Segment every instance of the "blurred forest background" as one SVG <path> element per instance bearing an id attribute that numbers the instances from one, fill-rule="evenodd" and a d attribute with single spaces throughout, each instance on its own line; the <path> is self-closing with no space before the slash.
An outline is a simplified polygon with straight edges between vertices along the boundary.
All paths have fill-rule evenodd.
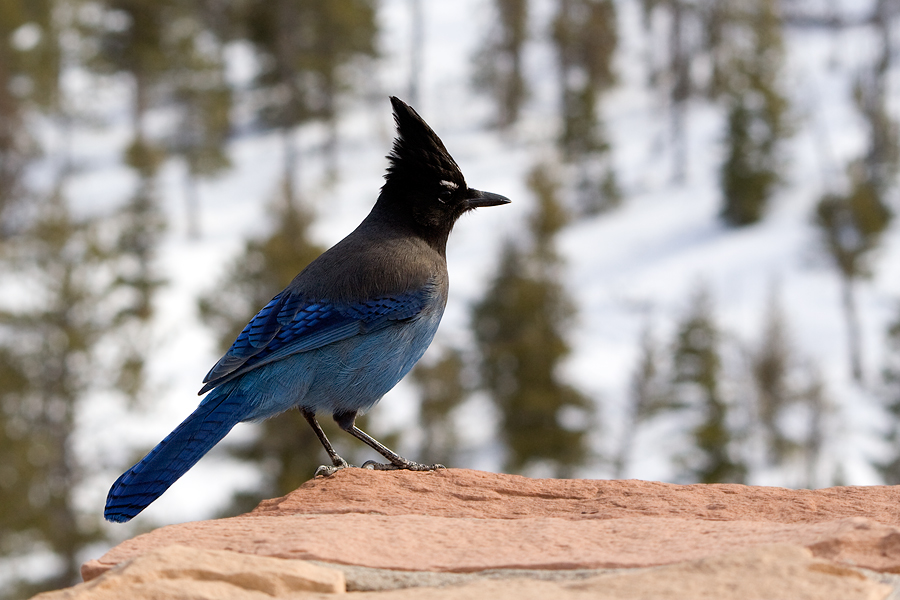
<path id="1" fill-rule="evenodd" d="M 167 522 L 236 514 L 299 486 L 326 457 L 298 413 L 240 428 L 133 525 L 113 527 L 101 520 L 108 484 L 193 410 L 201 378 L 250 317 L 315 256 L 355 227 L 375 200 L 392 134 L 388 94 L 412 103 L 443 138 L 473 186 L 508 195 L 513 205 L 463 218 L 450 242 L 451 300 L 442 330 L 425 359 L 361 426 L 414 460 L 540 476 L 619 477 L 811 487 L 900 482 L 900 234 L 897 230 L 900 96 L 897 58 L 900 0 L 470 0 L 449 3 L 403 0 L 0 0 L 0 598 L 20 598 L 78 581 L 80 564 L 125 537 Z M 331 427 L 328 432 L 342 456 L 364 462 L 366 450 Z"/>

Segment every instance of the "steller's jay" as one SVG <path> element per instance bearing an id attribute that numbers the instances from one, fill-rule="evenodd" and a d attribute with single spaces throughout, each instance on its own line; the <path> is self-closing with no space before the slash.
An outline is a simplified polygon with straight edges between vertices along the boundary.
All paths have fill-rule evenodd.
<path id="1" fill-rule="evenodd" d="M 315 473 L 329 475 L 350 465 L 334 451 L 314 415 L 328 411 L 341 428 L 372 447 L 390 462 L 383 464 L 368 462 L 364 466 L 376 469 L 434 470 L 442 465 L 422 465 L 401 457 L 355 426 L 356 415 L 371 408 L 411 370 L 433 340 L 444 310 L 448 293 L 446 246 L 450 231 L 459 217 L 473 208 L 509 204 L 508 198 L 467 187 L 462 172 L 437 135 L 411 107 L 391 96 L 397 130 L 383 187 L 371 212 L 353 232 L 306 267 L 248 323 L 228 351 L 206 376 L 200 394 L 209 392 L 195 411 L 139 462 L 118 478 L 109 491 L 104 514 L 108 521 L 125 522 L 137 515 L 194 465 L 239 422 L 264 420 L 296 406 L 311 426 L 331 459 L 332 466 L 321 466 Z"/>

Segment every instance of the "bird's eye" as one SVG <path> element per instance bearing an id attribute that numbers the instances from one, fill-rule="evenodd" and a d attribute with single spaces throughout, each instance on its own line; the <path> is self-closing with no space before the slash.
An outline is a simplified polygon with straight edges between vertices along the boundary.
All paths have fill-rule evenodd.
<path id="1" fill-rule="evenodd" d="M 454 182 L 447 180 L 441 180 L 438 195 L 438 200 L 443 203 L 450 199 L 452 195 L 460 186 Z"/>

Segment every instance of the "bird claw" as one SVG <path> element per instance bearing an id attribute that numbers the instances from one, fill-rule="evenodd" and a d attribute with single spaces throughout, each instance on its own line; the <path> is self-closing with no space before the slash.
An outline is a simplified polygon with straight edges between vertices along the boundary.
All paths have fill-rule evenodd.
<path id="1" fill-rule="evenodd" d="M 370 460 L 365 462 L 361 467 L 365 469 L 385 471 L 394 470 L 427 471 L 432 471 L 440 469 L 446 469 L 445 465 L 439 464 L 427 465 L 421 464 L 406 460 L 402 464 L 388 463 L 380 463 Z"/>
<path id="2" fill-rule="evenodd" d="M 328 477 L 341 470 L 348 468 L 357 468 L 356 466 L 348 463 L 344 460 L 340 458 L 340 462 L 336 462 L 332 465 L 322 465 L 317 468 L 314 474 L 314 477 L 322 476 L 324 477 Z"/>

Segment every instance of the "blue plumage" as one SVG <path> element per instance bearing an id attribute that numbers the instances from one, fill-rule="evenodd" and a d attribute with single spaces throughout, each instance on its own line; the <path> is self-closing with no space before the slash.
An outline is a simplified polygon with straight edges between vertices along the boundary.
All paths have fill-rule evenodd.
<path id="1" fill-rule="evenodd" d="M 194 412 L 137 464 L 123 474 L 115 481 L 110 490 L 104 515 L 107 520 L 115 522 L 126 522 L 135 516 L 167 490 L 172 484 L 192 467 L 240 421 L 247 408 L 239 395 L 218 394 L 206 398 Z"/>
<path id="2" fill-rule="evenodd" d="M 409 106 L 391 97 L 399 134 L 392 151 L 386 182 L 371 213 L 354 232 L 313 262 L 253 317 L 230 348 L 205 377 L 201 394 L 209 392 L 197 409 L 143 459 L 117 479 L 109 491 L 104 515 L 109 521 L 129 521 L 163 493 L 239 422 L 263 420 L 293 408 L 299 409 L 319 437 L 333 464 L 316 472 L 328 475 L 348 465 L 332 448 L 314 415 L 329 412 L 341 428 L 381 453 L 390 462 L 370 465 L 377 469 L 433 470 L 441 465 L 421 465 L 401 457 L 354 426 L 356 416 L 372 407 L 409 372 L 432 342 L 447 300 L 446 242 L 455 220 L 473 208 L 508 203 L 506 198 L 469 188 L 457 166 L 433 131 Z"/>
<path id="3" fill-rule="evenodd" d="M 435 290 L 427 287 L 391 296 L 381 296 L 362 302 L 343 304 L 308 300 L 285 291 L 273 298 L 245 327 L 228 351 L 204 378 L 204 386 L 199 393 L 204 393 L 227 381 L 261 365 L 301 352 L 306 352 L 357 335 L 376 331 L 392 321 L 402 321 L 415 318 L 424 308 Z"/>

